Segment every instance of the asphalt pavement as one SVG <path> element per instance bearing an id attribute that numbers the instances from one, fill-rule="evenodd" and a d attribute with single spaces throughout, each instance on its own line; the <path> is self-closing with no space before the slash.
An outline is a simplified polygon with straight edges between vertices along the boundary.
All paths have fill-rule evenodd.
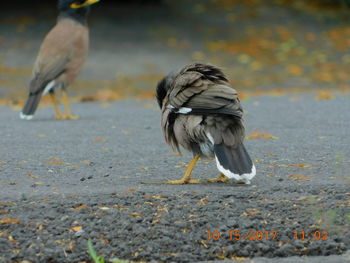
<path id="1" fill-rule="evenodd" d="M 349 136 L 350 126 L 350 95 L 346 93 L 329 100 L 316 100 L 313 94 L 300 94 L 280 96 L 255 96 L 243 101 L 248 136 L 254 134 L 261 137 L 246 140 L 247 149 L 255 161 L 257 175 L 249 186 L 226 183 L 205 183 L 189 185 L 141 184 L 181 178 L 191 155 L 185 152 L 180 156 L 175 155 L 165 143 L 160 128 L 160 112 L 153 100 L 130 100 L 107 103 L 72 103 L 72 112 L 81 116 L 77 121 L 54 120 L 52 107 L 40 107 L 32 122 L 20 120 L 18 111 L 5 106 L 0 106 L 0 262 L 81 262 L 89 260 L 86 245 L 88 239 L 92 240 L 97 251 L 107 258 L 119 258 L 138 261 L 192 262 L 251 259 L 255 262 L 293 262 L 316 262 L 316 258 L 303 256 L 322 256 L 318 262 L 349 262 L 350 228 L 349 190 L 350 160 Z M 214 161 L 203 160 L 194 169 L 193 178 L 212 178 L 218 175 Z"/>

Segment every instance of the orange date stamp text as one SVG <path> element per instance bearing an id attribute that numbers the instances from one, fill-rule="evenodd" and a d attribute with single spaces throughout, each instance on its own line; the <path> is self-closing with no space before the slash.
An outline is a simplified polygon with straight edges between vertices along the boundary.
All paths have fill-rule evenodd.
<path id="1" fill-rule="evenodd" d="M 244 240 L 279 240 L 280 236 L 283 233 L 280 231 L 270 231 L 252 230 L 242 231 L 238 230 L 226 231 L 221 231 L 216 230 L 212 231 L 206 231 L 207 236 L 207 240 L 213 240 L 215 241 L 220 239 L 237 240 L 235 241 Z M 308 239 L 317 240 L 328 240 L 328 231 L 324 230 L 316 230 L 311 232 L 301 231 L 295 231 L 289 232 L 291 239 L 298 240 L 304 240 Z"/>

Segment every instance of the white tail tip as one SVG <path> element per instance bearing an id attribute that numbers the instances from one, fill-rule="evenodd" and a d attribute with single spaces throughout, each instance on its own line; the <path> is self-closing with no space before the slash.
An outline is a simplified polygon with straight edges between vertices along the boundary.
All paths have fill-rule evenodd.
<path id="1" fill-rule="evenodd" d="M 24 120 L 31 120 L 33 117 L 33 115 L 26 115 L 21 112 L 20 114 L 20 118 Z"/>

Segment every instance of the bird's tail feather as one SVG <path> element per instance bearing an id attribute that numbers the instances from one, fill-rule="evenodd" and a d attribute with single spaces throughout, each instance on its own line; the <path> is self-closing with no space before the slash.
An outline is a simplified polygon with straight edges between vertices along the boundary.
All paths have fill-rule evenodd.
<path id="1" fill-rule="evenodd" d="M 32 119 L 33 116 L 37 108 L 41 98 L 42 94 L 41 91 L 40 93 L 34 94 L 29 94 L 28 98 L 24 107 L 20 115 L 21 118 L 24 119 Z"/>
<path id="2" fill-rule="evenodd" d="M 249 184 L 251 179 L 255 176 L 256 172 L 255 167 L 242 142 L 236 147 L 226 145 L 222 143 L 214 145 L 214 149 L 216 160 L 217 166 L 220 172 L 222 172 L 225 176 L 229 178 L 233 178 L 239 181 L 246 182 L 244 183 Z"/>

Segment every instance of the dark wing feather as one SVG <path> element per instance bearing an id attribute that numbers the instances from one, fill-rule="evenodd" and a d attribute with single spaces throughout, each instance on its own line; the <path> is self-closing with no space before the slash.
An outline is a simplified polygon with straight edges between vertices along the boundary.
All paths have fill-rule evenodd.
<path id="1" fill-rule="evenodd" d="M 223 82 L 216 83 L 203 77 L 202 73 L 196 72 L 185 72 L 176 78 L 173 83 L 174 88 L 172 90 L 169 95 L 169 104 L 178 109 L 182 107 L 190 108 L 192 109 L 191 114 L 225 114 L 234 116 L 241 119 L 243 112 L 236 91 L 232 88 L 228 86 L 228 83 L 221 83 Z"/>

